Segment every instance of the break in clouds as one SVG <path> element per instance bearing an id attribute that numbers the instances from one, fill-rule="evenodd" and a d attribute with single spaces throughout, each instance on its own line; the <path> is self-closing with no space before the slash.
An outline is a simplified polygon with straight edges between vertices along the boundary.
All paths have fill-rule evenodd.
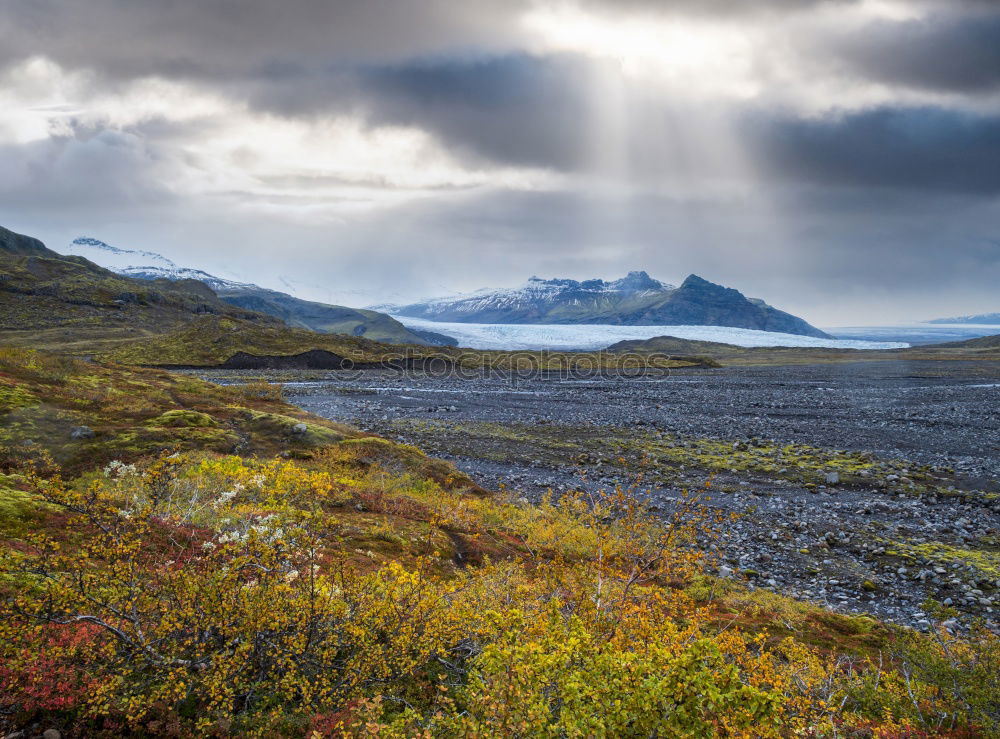
<path id="1" fill-rule="evenodd" d="M 120 0 L 0 0 L 0 224 L 41 237 L 56 249 L 77 235 L 92 235 L 116 245 L 159 251 L 196 266 L 315 298 L 357 305 L 523 281 L 526 276 L 613 277 L 638 268 L 672 282 L 693 271 L 763 297 L 817 323 L 888 322 L 1000 309 L 1000 7 L 985 1 L 886 0 L 807 2 L 604 1 L 548 2 L 225 1 L 137 3 Z"/>

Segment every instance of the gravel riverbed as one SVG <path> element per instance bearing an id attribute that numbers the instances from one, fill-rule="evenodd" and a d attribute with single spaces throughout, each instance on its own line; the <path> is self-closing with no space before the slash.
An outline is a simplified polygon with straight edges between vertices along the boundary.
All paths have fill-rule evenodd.
<path id="1" fill-rule="evenodd" d="M 503 487 L 515 498 L 536 501 L 547 491 L 630 484 L 636 468 L 615 461 L 639 452 L 653 465 L 642 483 L 656 509 L 667 512 L 679 504 L 684 490 L 700 489 L 710 480 L 711 505 L 739 515 L 715 544 L 724 550 L 720 574 L 847 612 L 866 612 L 921 628 L 929 619 L 921 604 L 929 596 L 957 608 L 963 617 L 982 617 L 996 626 L 1000 605 L 1000 364 L 992 362 L 866 362 L 794 366 L 678 370 L 663 378 L 447 377 L 379 370 L 359 372 L 198 372 L 214 382 L 237 382 L 250 375 L 284 383 L 288 399 L 310 412 L 416 445 L 455 464 L 489 489 Z"/>

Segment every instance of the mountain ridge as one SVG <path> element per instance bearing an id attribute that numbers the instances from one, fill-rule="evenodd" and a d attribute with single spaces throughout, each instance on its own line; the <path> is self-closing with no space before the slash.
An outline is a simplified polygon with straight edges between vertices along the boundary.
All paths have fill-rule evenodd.
<path id="1" fill-rule="evenodd" d="M 208 286 L 226 303 L 243 309 L 276 317 L 290 327 L 325 333 L 333 333 L 361 336 L 383 342 L 432 345 L 447 345 L 453 343 L 449 337 L 431 332 L 410 330 L 394 319 L 380 312 L 305 300 L 292 295 L 253 284 L 218 277 L 201 270 L 177 265 L 174 261 L 155 252 L 118 248 L 91 237 L 79 237 L 71 243 L 70 250 L 78 256 L 106 261 L 106 267 L 119 275 L 144 280 L 192 280 Z M 147 264 L 134 264 L 138 260 L 151 262 Z"/>
<path id="2" fill-rule="evenodd" d="M 725 326 L 829 338 L 827 334 L 798 317 L 776 308 L 759 299 L 748 298 L 737 290 L 713 283 L 692 273 L 678 287 L 652 278 L 644 271 L 633 271 L 623 278 L 611 281 L 596 279 L 580 281 L 565 278 L 545 279 L 533 277 L 517 288 L 485 289 L 469 294 L 431 299 L 406 305 L 385 305 L 373 307 L 404 318 L 409 317 L 442 322 L 524 324 L 696 325 Z"/>
<path id="3" fill-rule="evenodd" d="M 1000 312 L 994 312 L 947 318 L 940 318 L 927 321 L 927 323 L 934 324 L 958 324 L 981 325 L 1000 325 Z"/>
<path id="4" fill-rule="evenodd" d="M 211 315 L 249 325 L 263 324 L 281 326 L 279 319 L 223 302 L 208 286 L 196 281 L 138 280 L 117 274 L 79 255 L 62 255 L 50 249 L 37 239 L 0 228 L 0 327 L 7 343 L 27 342 L 30 346 L 56 345 L 66 352 L 78 345 L 86 346 L 88 351 L 96 347 L 109 346 L 177 328 L 200 316 Z"/>

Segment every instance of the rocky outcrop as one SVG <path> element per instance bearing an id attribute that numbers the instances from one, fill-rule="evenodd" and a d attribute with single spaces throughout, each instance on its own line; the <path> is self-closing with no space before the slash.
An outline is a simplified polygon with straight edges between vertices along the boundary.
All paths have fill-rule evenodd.
<path id="1" fill-rule="evenodd" d="M 292 355 L 256 355 L 245 352 L 238 352 L 225 361 L 220 367 L 227 369 L 293 369 L 297 370 L 308 369 L 341 369 L 354 366 L 350 360 L 326 350 L 311 350 Z"/>
<path id="2" fill-rule="evenodd" d="M 401 353 L 398 357 L 376 362 L 357 362 L 326 350 L 314 349 L 291 355 L 257 355 L 246 352 L 237 352 L 216 368 L 223 369 L 260 370 L 337 370 L 370 369 L 419 370 L 427 372 L 446 372 L 452 369 L 455 363 L 453 359 L 445 356 L 433 355 L 426 357 L 416 357 Z"/>
<path id="3" fill-rule="evenodd" d="M 691 275 L 661 303 L 647 307 L 631 315 L 623 316 L 623 323 L 630 325 L 656 324 L 669 325 L 702 325 L 725 326 L 827 338 L 827 334 L 797 317 L 768 305 L 762 301 L 749 299 L 737 290 L 713 283 L 695 275 Z"/>

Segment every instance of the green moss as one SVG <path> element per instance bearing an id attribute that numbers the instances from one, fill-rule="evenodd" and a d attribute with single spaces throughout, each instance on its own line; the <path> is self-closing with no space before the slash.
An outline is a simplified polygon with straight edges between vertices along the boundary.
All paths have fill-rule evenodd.
<path id="1" fill-rule="evenodd" d="M 231 452 L 239 442 L 239 437 L 227 429 L 198 427 L 180 428 L 157 427 L 159 428 L 132 428 L 114 433 L 110 437 L 89 445 L 86 452 L 90 459 L 108 461 L 115 459 L 129 460 L 144 456 L 158 454 L 162 452 L 202 449 L 220 452 Z"/>
<path id="2" fill-rule="evenodd" d="M 151 426 L 178 428 L 207 427 L 215 427 L 219 424 L 208 414 L 196 411 L 179 409 L 165 412 L 157 417 L 146 422 L 146 425 Z"/>
<path id="3" fill-rule="evenodd" d="M 0 347 L 0 385 L 19 406 L 0 413 L 0 446 L 15 448 L 30 440 L 33 448 L 48 454 L 71 475 L 115 459 L 134 461 L 138 457 L 169 451 L 181 451 L 202 448 L 213 452 L 272 455 L 284 451 L 308 454 L 359 434 L 353 429 L 314 417 L 277 398 L 248 398 L 239 387 L 226 387 L 159 369 L 132 368 L 91 362 L 77 362 L 31 350 Z M 96 438 L 72 439 L 69 432 L 76 426 L 88 426 L 97 432 Z"/>
<path id="4" fill-rule="evenodd" d="M 500 370 L 556 370 L 573 368 L 616 367 L 621 363 L 619 356 L 606 352 L 531 353 L 475 350 L 373 341 L 369 338 L 338 333 L 320 333 L 266 322 L 224 319 L 214 316 L 202 316 L 181 326 L 132 340 L 118 342 L 98 353 L 104 359 L 122 363 L 146 365 L 182 365 L 213 366 L 221 364 L 240 351 L 255 355 L 286 356 L 317 349 L 327 351 L 360 364 L 400 359 L 401 352 L 412 358 L 431 357 L 436 360 L 453 361 L 474 369 L 486 366 Z M 650 364 L 662 369 L 696 366 L 715 366 L 710 360 L 688 357 L 671 359 L 655 358 Z M 407 332 L 396 335 L 376 331 L 371 334 L 395 342 L 408 337 L 417 338 Z"/>
<path id="5" fill-rule="evenodd" d="M 887 543 L 886 554 L 916 562 L 948 566 L 956 565 L 973 570 L 980 577 L 996 581 L 1000 580 L 1000 547 L 994 543 L 978 549 L 958 547 L 939 542 L 917 542 L 904 540 Z"/>
<path id="6" fill-rule="evenodd" d="M 621 465 L 643 469 L 663 483 L 674 485 L 678 471 L 694 469 L 707 473 L 760 474 L 793 482 L 813 490 L 824 483 L 829 473 L 837 473 L 840 486 L 877 485 L 914 494 L 925 492 L 937 479 L 928 468 L 918 468 L 903 460 L 879 459 L 870 454 L 796 444 L 780 445 L 758 440 L 736 440 L 663 434 L 634 428 L 582 427 L 554 425 L 398 420 L 393 426 L 417 438 L 420 443 L 446 448 L 449 452 L 487 459 L 501 459 L 514 454 L 561 464 L 574 461 L 591 470 L 598 464 Z M 890 474 L 902 479 L 905 471 L 906 478 L 914 483 L 912 488 L 906 482 L 889 482 Z M 716 487 L 720 492 L 735 492 L 738 488 Z"/>
<path id="7" fill-rule="evenodd" d="M 54 508 L 36 496 L 13 487 L 18 481 L 17 476 L 9 475 L 0 475 L 0 536 L 7 536 L 16 537 L 25 534 L 41 521 Z"/>
<path id="8" fill-rule="evenodd" d="M 346 433 L 321 425 L 304 421 L 298 418 L 275 413 L 258 412 L 246 409 L 242 413 L 249 421 L 249 427 L 252 432 L 299 446 L 316 447 L 338 443 L 346 438 Z"/>
<path id="9" fill-rule="evenodd" d="M 8 412 L 15 409 L 20 408 L 32 407 L 39 404 L 38 398 L 26 388 L 20 385 L 0 385 L 0 413 Z"/>
<path id="10" fill-rule="evenodd" d="M 374 465 L 391 474 L 402 476 L 409 484 L 419 486 L 430 483 L 439 485 L 450 490 L 464 489 L 476 493 L 484 492 L 468 476 L 458 471 L 449 463 L 428 456 L 416 447 L 387 440 L 382 438 L 366 436 L 352 439 L 347 439 L 337 445 L 337 450 L 368 466 Z"/>
<path id="11" fill-rule="evenodd" d="M 880 624 L 874 619 L 867 616 L 855 616 L 827 611 L 817 610 L 812 617 L 814 621 L 823 625 L 826 629 L 842 635 L 856 636 L 872 632 Z"/>

